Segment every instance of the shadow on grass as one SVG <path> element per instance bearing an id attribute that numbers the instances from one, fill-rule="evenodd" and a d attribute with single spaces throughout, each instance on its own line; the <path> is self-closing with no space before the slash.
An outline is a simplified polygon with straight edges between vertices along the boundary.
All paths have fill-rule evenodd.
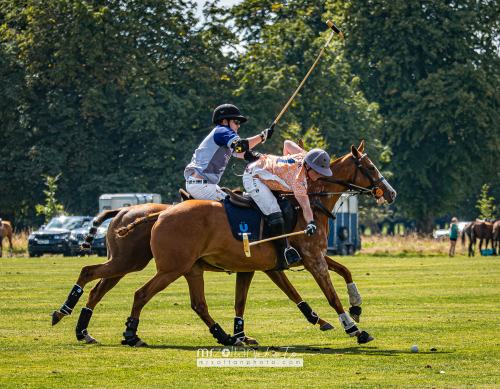
<path id="1" fill-rule="evenodd" d="M 312 345 L 295 345 L 289 347 L 287 353 L 299 353 L 303 355 L 311 354 L 312 355 L 320 354 L 329 355 L 361 355 L 384 356 L 397 356 L 401 355 L 412 354 L 411 352 L 402 350 L 386 349 L 380 348 L 376 346 L 358 346 L 339 348 L 320 347 Z M 144 350 L 151 349 L 180 350 L 196 352 L 203 349 L 215 352 L 227 349 L 235 353 L 244 352 L 251 352 L 250 346 L 242 347 L 210 345 L 200 346 L 153 345 L 151 344 L 146 348 L 140 348 Z M 272 350 L 280 354 L 285 352 L 287 346 L 259 346 L 253 346 L 261 356 L 268 351 L 269 357 L 273 357 Z M 443 354 L 449 354 L 455 351 L 429 351 L 427 352 L 419 352 L 420 355 Z M 121 345 L 102 345 L 101 343 L 100 347 L 126 347 Z"/>

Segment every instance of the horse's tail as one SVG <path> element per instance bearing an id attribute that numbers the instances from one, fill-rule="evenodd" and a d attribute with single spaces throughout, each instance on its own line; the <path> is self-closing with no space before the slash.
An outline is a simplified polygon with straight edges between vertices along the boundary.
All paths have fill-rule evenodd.
<path id="1" fill-rule="evenodd" d="M 80 246 L 84 249 L 90 249 L 90 245 L 94 240 L 94 236 L 99 228 L 103 222 L 107 220 L 116 216 L 123 208 L 121 208 L 114 210 L 104 210 L 99 213 L 94 217 L 92 226 L 89 230 L 88 234 L 85 238 L 85 242 Z"/>
<path id="2" fill-rule="evenodd" d="M 160 214 L 165 211 L 165 210 L 159 212 L 148 215 L 144 217 L 138 218 L 133 222 L 129 224 L 125 227 L 122 227 L 116 230 L 117 234 L 122 237 L 125 236 L 132 230 L 138 226 L 142 224 L 153 222 L 157 221 Z M 169 206 L 166 210 L 170 208 Z"/>

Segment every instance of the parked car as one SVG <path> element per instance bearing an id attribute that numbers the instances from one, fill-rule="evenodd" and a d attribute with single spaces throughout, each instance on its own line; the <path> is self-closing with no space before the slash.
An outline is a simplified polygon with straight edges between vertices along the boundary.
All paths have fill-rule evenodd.
<path id="1" fill-rule="evenodd" d="M 448 237 L 450 233 L 450 229 L 438 229 L 433 233 L 433 237 L 436 239 L 446 238 Z"/>
<path id="2" fill-rule="evenodd" d="M 72 230 L 88 225 L 94 217 L 88 216 L 62 216 L 51 219 L 48 224 L 37 231 L 32 232 L 28 239 L 28 252 L 30 257 L 37 257 L 44 254 L 62 254 L 65 256 L 71 256 L 72 253 L 68 245 L 67 240 Z"/>
<path id="3" fill-rule="evenodd" d="M 68 244 L 73 256 L 89 254 L 96 254 L 99 256 L 107 256 L 106 233 L 109 225 L 113 219 L 109 219 L 104 221 L 98 229 L 91 247 L 90 251 L 86 250 L 82 250 L 80 247 L 89 231 L 90 225 L 83 227 L 75 229 L 71 232 L 67 240 Z"/>

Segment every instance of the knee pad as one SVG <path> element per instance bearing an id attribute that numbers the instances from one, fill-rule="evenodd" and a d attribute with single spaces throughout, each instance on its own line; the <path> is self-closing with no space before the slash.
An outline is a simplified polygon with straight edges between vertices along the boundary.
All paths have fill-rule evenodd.
<path id="1" fill-rule="evenodd" d="M 309 322 L 314 325 L 318 323 L 319 319 L 319 315 L 315 312 L 313 310 L 309 305 L 307 302 L 303 301 L 296 305 L 297 306 L 303 314 L 308 321 Z"/>
<path id="2" fill-rule="evenodd" d="M 62 313 L 66 315 L 71 315 L 73 309 L 76 305 L 79 300 L 79 299 L 83 293 L 83 289 L 79 286 L 75 284 L 70 293 L 65 303 L 61 306 L 60 311 Z"/>
<path id="3" fill-rule="evenodd" d="M 356 332 L 360 331 L 359 330 L 355 324 L 351 319 L 346 313 L 341 313 L 343 314 L 339 314 L 339 320 L 346 333 L 351 337 L 355 336 Z"/>

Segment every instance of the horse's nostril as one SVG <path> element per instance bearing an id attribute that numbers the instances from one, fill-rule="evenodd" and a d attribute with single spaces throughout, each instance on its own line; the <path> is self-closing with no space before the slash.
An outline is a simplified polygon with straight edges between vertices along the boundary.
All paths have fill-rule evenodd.
<path id="1" fill-rule="evenodd" d="M 394 198 L 396 197 L 396 193 L 394 192 L 395 191 L 391 192 L 391 197 Z"/>

